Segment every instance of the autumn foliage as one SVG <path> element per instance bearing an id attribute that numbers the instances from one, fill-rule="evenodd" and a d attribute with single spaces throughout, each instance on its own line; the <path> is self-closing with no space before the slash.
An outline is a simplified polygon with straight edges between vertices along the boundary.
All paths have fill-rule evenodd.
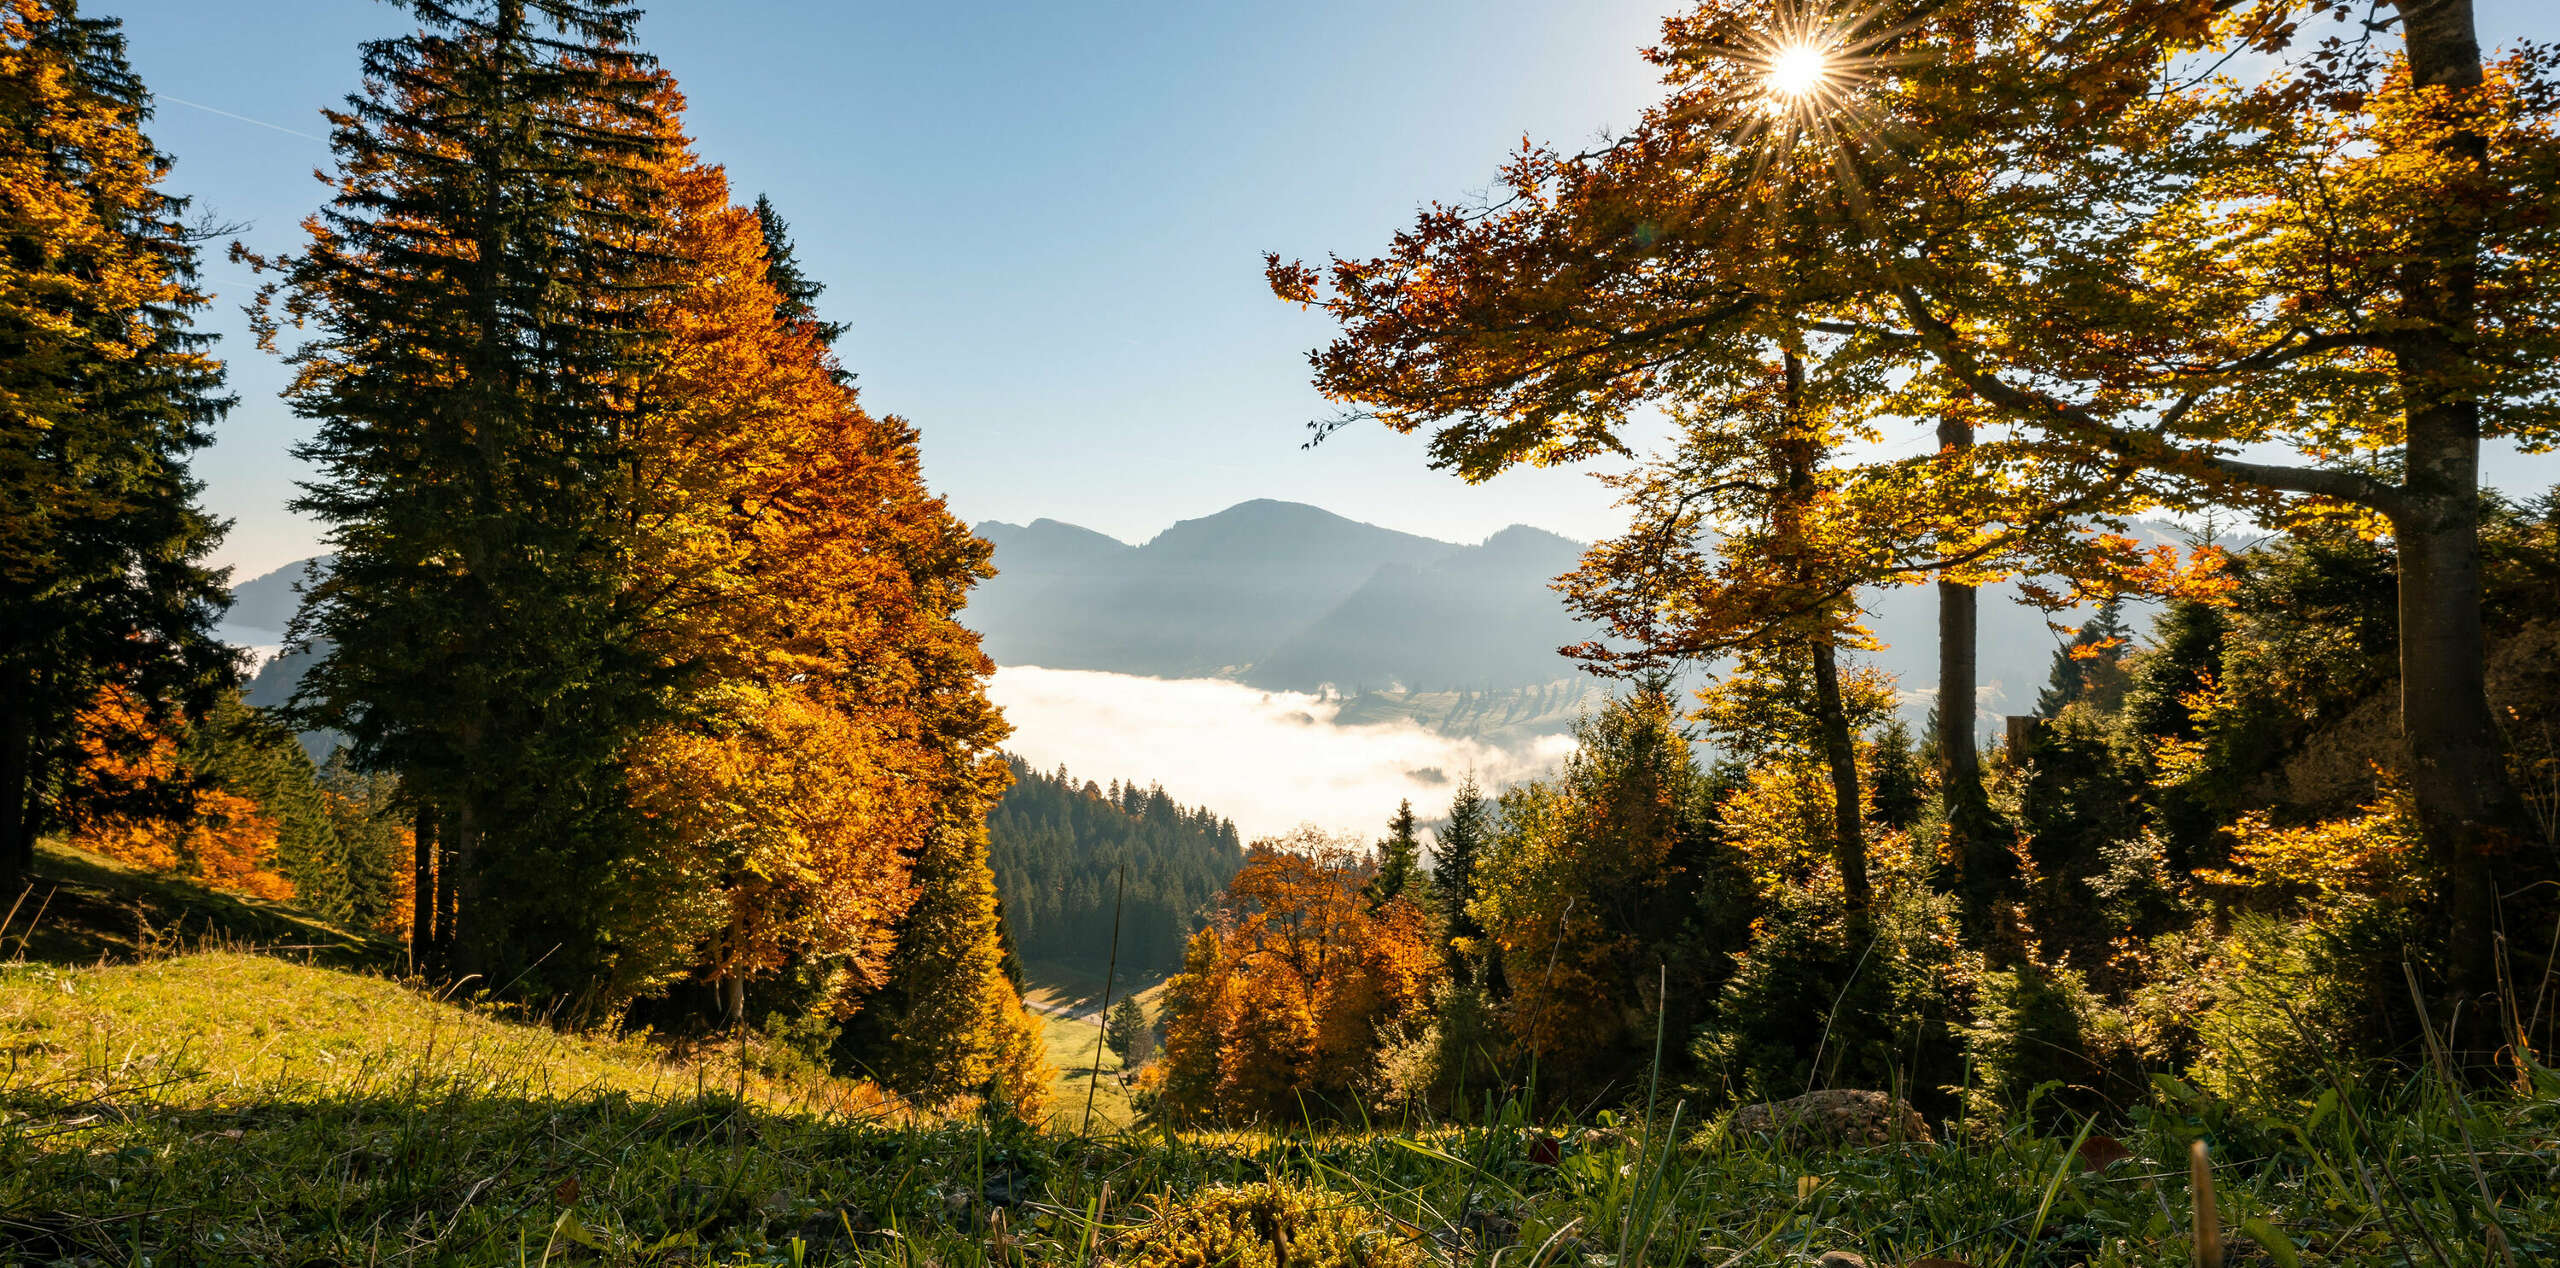
<path id="1" fill-rule="evenodd" d="M 1166 1107 L 1177 1114 L 1235 1121 L 1285 1121 L 1352 1115 L 1368 1094 L 1379 1054 L 1405 1026 L 1421 1022 L 1444 968 L 1423 907 L 1402 895 L 1374 907 L 1363 896 L 1375 862 L 1311 829 L 1253 845 L 1211 925 L 1195 935 L 1184 969 L 1171 986 L 1161 1089 Z"/>
<path id="2" fill-rule="evenodd" d="M 295 897 L 295 885 L 277 870 L 278 822 L 257 800 L 231 789 L 197 786 L 197 774 L 187 766 L 180 736 L 150 716 L 129 692 L 109 688 L 79 718 L 82 779 L 92 786 L 67 826 L 72 845 L 147 870 L 181 876 L 212 887 L 281 901 Z"/>

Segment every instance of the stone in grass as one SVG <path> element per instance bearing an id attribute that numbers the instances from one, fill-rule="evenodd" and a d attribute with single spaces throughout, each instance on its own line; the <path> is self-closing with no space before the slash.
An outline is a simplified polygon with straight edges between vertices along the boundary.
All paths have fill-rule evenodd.
<path id="1" fill-rule="evenodd" d="M 1146 1221 L 1110 1238 L 1105 1257 L 1117 1268 L 1426 1268 L 1428 1261 L 1412 1233 L 1356 1204 L 1348 1194 L 1268 1182 L 1244 1186 L 1208 1188 L 1166 1205 Z"/>
<path id="2" fill-rule="evenodd" d="M 1728 1124 L 1731 1131 L 1769 1137 L 1791 1147 L 1875 1145 L 1893 1143 L 1935 1144 L 1925 1119 L 1907 1105 L 1879 1092 L 1852 1090 L 1824 1090 L 1778 1102 L 1748 1105 L 1737 1111 Z"/>

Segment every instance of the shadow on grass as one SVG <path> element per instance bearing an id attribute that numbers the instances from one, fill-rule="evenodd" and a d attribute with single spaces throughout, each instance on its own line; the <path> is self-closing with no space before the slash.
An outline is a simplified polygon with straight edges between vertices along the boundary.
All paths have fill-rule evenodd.
<path id="1" fill-rule="evenodd" d="M 53 842 L 39 845 L 33 879 L 24 894 L 0 895 L 0 914 L 17 907 L 0 936 L 0 957 L 66 964 L 132 961 L 177 950 L 208 945 L 261 950 L 336 968 L 387 969 L 397 967 L 402 951 L 397 944 L 340 929 L 282 903 L 213 891 L 179 879 L 154 875 Z"/>

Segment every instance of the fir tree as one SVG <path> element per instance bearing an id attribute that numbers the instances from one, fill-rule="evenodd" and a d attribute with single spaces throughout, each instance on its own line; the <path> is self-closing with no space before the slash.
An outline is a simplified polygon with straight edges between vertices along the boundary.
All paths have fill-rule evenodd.
<path id="1" fill-rule="evenodd" d="M 2123 599 L 2111 596 L 2102 603 L 2089 622 L 2078 629 L 2069 643 L 2055 651 L 2047 686 L 2039 693 L 2035 714 L 2048 720 L 2057 717 L 2065 707 L 2085 699 L 2101 713 L 2112 714 L 2122 707 L 2131 681 L 2124 662 L 2132 631 L 2123 618 Z"/>
<path id="2" fill-rule="evenodd" d="M 838 1056 L 901 1095 L 928 1105 L 975 1095 L 984 1106 L 1006 1106 L 1030 1118 L 1046 1093 L 1037 1022 L 1029 1017 L 1003 971 L 998 902 L 981 819 L 971 813 L 947 816 L 913 866 L 916 901 L 900 922 L 884 985 L 866 1000 L 837 1043 Z"/>
<path id="3" fill-rule="evenodd" d="M 1153 1054 L 1153 1031 L 1135 997 L 1124 997 L 1112 1006 L 1105 1020 L 1104 1040 L 1111 1050 L 1122 1059 L 1124 1067 L 1133 1068 L 1146 1062 Z"/>
<path id="4" fill-rule="evenodd" d="M 1871 749 L 1872 816 L 1882 826 L 1907 829 L 1916 823 L 1927 798 L 1910 730 L 1899 717 L 1889 720 L 1874 733 Z"/>
<path id="5" fill-rule="evenodd" d="M 662 216 L 658 176 L 670 144 L 652 61 L 630 47 L 638 10 L 614 0 L 413 0 L 422 32 L 363 46 L 364 89 L 332 116 L 338 195 L 312 221 L 309 247 L 283 263 L 286 314 L 316 336 L 295 352 L 294 409 L 319 425 L 297 453 L 319 470 L 294 507 L 327 523 L 336 566 L 309 594 L 294 636 L 333 649 L 297 693 L 301 724 L 349 735 L 358 769 L 395 771 L 442 844 L 434 875 L 416 878 L 438 917 L 423 963 L 594 1008 L 625 990 L 608 929 L 615 905 L 596 901 L 649 835 L 627 806 L 617 765 L 633 734 L 665 711 L 669 672 L 631 645 L 639 594 L 615 555 L 633 376 L 652 341 L 639 314 L 655 260 L 643 246 Z"/>
<path id="6" fill-rule="evenodd" d="M 1473 774 L 1466 776 L 1452 802 L 1447 821 L 1435 831 L 1431 894 L 1441 918 L 1451 977 L 1460 981 L 1471 980 L 1470 966 L 1484 962 L 1483 929 L 1470 908 L 1476 897 L 1477 863 L 1493 829 L 1494 802 L 1484 797 Z"/>
<path id="7" fill-rule="evenodd" d="M 0 894 L 18 892 L 39 836 L 65 825 L 83 788 L 77 718 L 106 688 L 121 691 L 164 723 L 211 706 L 237 674 L 211 628 L 228 601 L 221 574 L 204 563 L 223 527 L 203 511 L 187 460 L 231 402 L 221 394 L 223 372 L 191 325 L 206 299 L 195 287 L 195 235 L 182 224 L 187 204 L 160 189 L 171 165 L 142 132 L 151 98 L 128 64 L 118 22 L 80 17 L 74 0 L 0 5 L 0 234 L 8 266 L 0 272 Z"/>
<path id="8" fill-rule="evenodd" d="M 847 327 L 843 323 L 821 319 L 815 306 L 826 287 L 808 276 L 799 264 L 787 221 L 780 216 L 766 196 L 759 195 L 753 207 L 765 243 L 767 280 L 780 297 L 775 316 L 785 327 L 803 330 L 822 346 L 831 349 Z M 837 370 L 838 382 L 850 382 L 856 376 Z"/>
<path id="9" fill-rule="evenodd" d="M 1415 878 L 1421 849 L 1417 829 L 1417 822 L 1410 799 L 1404 799 L 1389 824 L 1389 836 L 1378 844 L 1378 870 L 1363 889 L 1372 911 L 1381 909 L 1404 894 Z"/>

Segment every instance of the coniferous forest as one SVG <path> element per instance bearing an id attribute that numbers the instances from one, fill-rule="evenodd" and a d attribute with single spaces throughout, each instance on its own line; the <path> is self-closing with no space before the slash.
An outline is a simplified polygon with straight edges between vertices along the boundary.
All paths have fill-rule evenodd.
<path id="1" fill-rule="evenodd" d="M 1025 959 L 1071 963 L 1099 979 L 1111 966 L 1117 924 L 1117 963 L 1129 982 L 1162 977 L 1180 967 L 1185 943 L 1243 862 L 1243 850 L 1235 826 L 1206 807 L 1181 807 L 1160 787 L 1113 780 L 1107 788 L 1060 770 L 1042 773 L 1016 757 L 1010 760 L 1014 780 L 988 818 L 990 855 L 1015 949 Z"/>
<path id="2" fill-rule="evenodd" d="M 1401 455 L 1474 486 L 1527 467 L 1596 484 L 1614 509 L 1531 626 L 1580 632 L 1552 660 L 1598 701 L 1541 759 L 1283 686 L 1230 649 L 1289 646 L 1277 627 L 1408 631 L 1418 644 L 1323 663 L 1494 664 L 1497 603 L 1444 602 L 1486 552 L 1292 508 L 1132 546 L 1063 524 L 973 532 L 929 477 L 960 426 L 877 411 L 862 377 L 881 308 L 819 280 L 845 208 L 756 195 L 723 164 L 741 113 L 695 104 L 624 0 L 398 0 L 392 32 L 348 48 L 308 215 L 263 250 L 183 197 L 131 32 L 97 0 L 0 0 L 0 1264 L 701 1263 L 1304 1268 L 2532 1264 L 2560 1257 L 2560 493 L 2516 476 L 2560 441 L 2560 44 L 2488 41 L 2470 0 L 1937 0 L 1860 4 L 1666 0 L 1640 114 L 1588 146 L 1525 141 L 1459 188 L 1315 263 L 1268 254 L 1254 302 L 1310 329 L 1306 463 Z M 282 649 L 301 675 L 284 702 L 251 704 L 207 456 L 240 413 L 249 360 L 278 372 L 311 552 Z M 1275 795 L 1186 806 L 1147 769 L 1096 779 L 1025 758 L 1035 718 L 1114 762 L 1095 683 L 1151 701 L 1190 748 L 1229 747 Z M 1185 647 L 1193 680 L 994 661 L 970 621 L 1002 530 L 1056 582 L 1024 591 L 1030 644 Z M 1928 682 L 1878 669 L 1887 596 L 1934 600 Z M 1982 616 L 2013 594 L 2052 626 L 2048 665 L 1986 664 Z M 1121 554 L 1148 557 L 1143 612 L 1072 610 Z M 1362 614 L 1338 626 L 1232 583 L 1235 559 Z M 212 270 L 246 279 L 247 341 L 218 340 Z M 1358 744 L 1393 771 L 1308 775 L 1306 746 Z M 968 332 L 984 374 L 1037 353 Z M 1365 585 L 1340 542 L 1392 545 Z M 1305 823 L 1240 833 L 1281 803 Z"/>

